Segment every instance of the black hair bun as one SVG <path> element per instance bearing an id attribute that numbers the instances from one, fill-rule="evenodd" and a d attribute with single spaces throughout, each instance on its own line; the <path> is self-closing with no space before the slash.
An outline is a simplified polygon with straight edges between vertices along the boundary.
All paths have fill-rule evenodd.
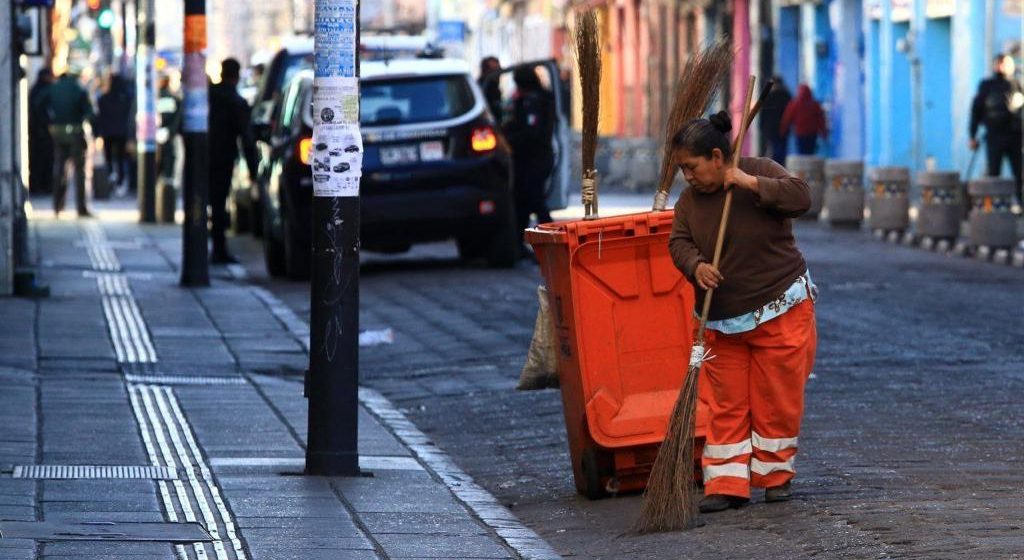
<path id="1" fill-rule="evenodd" d="M 732 126 L 730 114 L 724 110 L 710 116 L 709 120 L 713 127 L 725 134 L 732 130 Z"/>

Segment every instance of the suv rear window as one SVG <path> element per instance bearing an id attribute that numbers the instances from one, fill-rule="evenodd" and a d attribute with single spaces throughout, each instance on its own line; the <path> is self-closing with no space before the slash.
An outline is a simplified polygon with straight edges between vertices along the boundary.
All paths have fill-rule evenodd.
<path id="1" fill-rule="evenodd" d="M 313 68 L 313 53 L 290 53 L 282 51 L 271 65 L 261 79 L 259 90 L 259 101 L 268 101 L 273 99 L 292 79 L 300 71 Z"/>
<path id="2" fill-rule="evenodd" d="M 363 125 L 374 126 L 419 123 L 449 119 L 464 114 L 474 106 L 475 102 L 473 92 L 465 76 L 434 76 L 423 78 L 409 78 L 394 80 L 376 80 L 361 82 L 360 87 L 360 120 Z"/>

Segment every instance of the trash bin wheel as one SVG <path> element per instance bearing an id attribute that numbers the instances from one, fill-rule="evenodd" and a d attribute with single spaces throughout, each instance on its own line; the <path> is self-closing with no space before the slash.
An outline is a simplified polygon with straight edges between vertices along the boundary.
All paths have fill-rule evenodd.
<path id="1" fill-rule="evenodd" d="M 585 448 L 582 453 L 581 462 L 582 471 L 584 475 L 585 483 L 585 490 L 584 494 L 588 499 L 595 500 L 601 499 L 607 497 L 607 493 L 604 485 L 601 480 L 600 461 L 596 450 L 592 448 Z"/>

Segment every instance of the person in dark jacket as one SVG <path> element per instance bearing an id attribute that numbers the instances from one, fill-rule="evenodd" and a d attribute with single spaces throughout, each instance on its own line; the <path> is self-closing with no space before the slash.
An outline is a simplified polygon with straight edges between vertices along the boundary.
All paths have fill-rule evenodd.
<path id="1" fill-rule="evenodd" d="M 761 139 L 762 153 L 780 164 L 784 164 L 787 153 L 788 131 L 785 133 L 780 130 L 784 111 L 792 99 L 791 94 L 781 76 L 774 76 L 773 85 L 762 107 L 759 117 L 759 127 Z"/>
<path id="2" fill-rule="evenodd" d="M 177 157 L 175 141 L 180 132 L 181 124 L 181 101 L 171 87 L 171 81 L 169 76 L 163 76 L 160 81 L 157 105 L 160 127 L 157 134 L 158 146 L 157 156 L 159 175 L 166 182 L 174 183 L 175 168 Z"/>
<path id="3" fill-rule="evenodd" d="M 979 84 L 978 92 L 973 100 L 969 126 L 969 146 L 972 151 L 978 148 L 977 132 L 980 125 L 984 125 L 986 130 L 987 175 L 992 176 L 999 176 L 1004 158 L 1008 159 L 1016 182 L 1018 201 L 1022 198 L 1022 123 L 1021 106 L 1024 102 L 1024 94 L 1020 85 L 1014 78 L 1015 65 L 1011 57 L 999 53 L 993 60 L 993 75 Z"/>
<path id="4" fill-rule="evenodd" d="M 547 190 L 546 186 L 554 166 L 554 151 L 552 143 L 556 115 L 553 95 L 542 86 L 534 68 L 525 66 L 514 71 L 513 76 L 517 89 L 509 119 L 503 130 L 512 148 L 517 224 L 520 234 L 528 227 L 531 215 L 535 213 L 538 223 L 550 222 L 551 218 L 546 202 Z"/>
<path id="5" fill-rule="evenodd" d="M 50 120 L 45 101 L 45 93 L 53 82 L 53 74 L 49 68 L 44 68 L 39 71 L 36 82 L 31 88 L 29 94 L 29 128 L 28 132 L 30 149 L 29 156 L 29 187 L 31 192 L 35 194 L 50 194 L 53 188 L 54 144 L 49 130 Z"/>
<path id="6" fill-rule="evenodd" d="M 488 56 L 481 60 L 480 67 L 480 73 L 478 79 L 478 83 L 483 91 L 487 104 L 495 120 L 498 124 L 502 123 L 503 114 L 502 107 L 502 96 L 499 81 L 496 75 L 490 80 L 486 79 L 493 74 L 500 72 L 501 68 L 500 62 L 496 57 Z"/>
<path id="7" fill-rule="evenodd" d="M 64 170 L 69 159 L 73 165 L 76 190 L 76 204 L 79 217 L 90 217 L 86 197 L 87 190 L 85 170 L 86 142 L 84 128 L 84 122 L 94 123 L 94 113 L 92 103 L 86 90 L 79 84 L 77 74 L 67 72 L 45 91 L 44 103 L 50 119 L 50 132 L 54 142 L 54 193 L 53 197 L 54 211 L 58 217 L 64 206 L 67 186 Z"/>
<path id="8" fill-rule="evenodd" d="M 210 262 L 222 264 L 238 262 L 228 250 L 226 242 L 226 230 L 229 219 L 226 207 L 227 198 L 230 192 L 234 167 L 240 153 L 239 142 L 242 148 L 251 178 L 256 177 L 256 154 L 254 137 L 250 124 L 250 107 L 237 90 L 240 79 L 240 64 L 234 58 L 228 58 L 221 63 L 221 81 L 209 88 L 209 157 L 212 253 Z"/>
<path id="9" fill-rule="evenodd" d="M 809 86 L 805 84 L 801 84 L 798 89 L 796 97 L 791 100 L 784 111 L 779 129 L 779 134 L 786 137 L 791 127 L 796 137 L 798 153 L 802 155 L 812 155 L 817 151 L 817 137 L 825 138 L 827 132 L 824 113 L 820 105 L 814 98 Z"/>
<path id="10" fill-rule="evenodd" d="M 131 161 L 127 156 L 126 145 L 130 133 L 134 134 L 133 92 L 129 83 L 118 74 L 112 74 L 109 78 L 109 84 L 106 92 L 98 98 L 98 114 L 96 120 L 96 135 L 103 138 L 104 154 L 111 183 L 116 184 L 126 182 L 129 175 L 129 168 Z"/>

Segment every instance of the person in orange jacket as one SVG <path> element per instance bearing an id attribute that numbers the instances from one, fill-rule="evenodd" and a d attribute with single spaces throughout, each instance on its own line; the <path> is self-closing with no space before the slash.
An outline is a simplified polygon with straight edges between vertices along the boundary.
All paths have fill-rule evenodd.
<path id="1" fill-rule="evenodd" d="M 807 211 L 811 204 L 809 186 L 769 158 L 741 158 L 733 168 L 728 134 L 732 123 L 724 111 L 709 118 L 690 121 L 673 137 L 673 158 L 690 186 L 679 196 L 668 246 L 675 265 L 695 287 L 697 305 L 702 305 L 706 290 L 714 289 L 705 342 L 714 358 L 704 362 L 701 393 L 708 397 L 709 415 L 702 460 L 705 494 L 699 509 L 706 513 L 738 507 L 750 500 L 751 487 L 765 488 L 765 502 L 789 500 L 804 400 L 804 387 L 813 366 L 817 338 L 815 320 L 816 289 L 792 233 L 792 220 Z M 711 264 L 726 192 L 730 187 L 735 192 L 719 268 Z"/>

